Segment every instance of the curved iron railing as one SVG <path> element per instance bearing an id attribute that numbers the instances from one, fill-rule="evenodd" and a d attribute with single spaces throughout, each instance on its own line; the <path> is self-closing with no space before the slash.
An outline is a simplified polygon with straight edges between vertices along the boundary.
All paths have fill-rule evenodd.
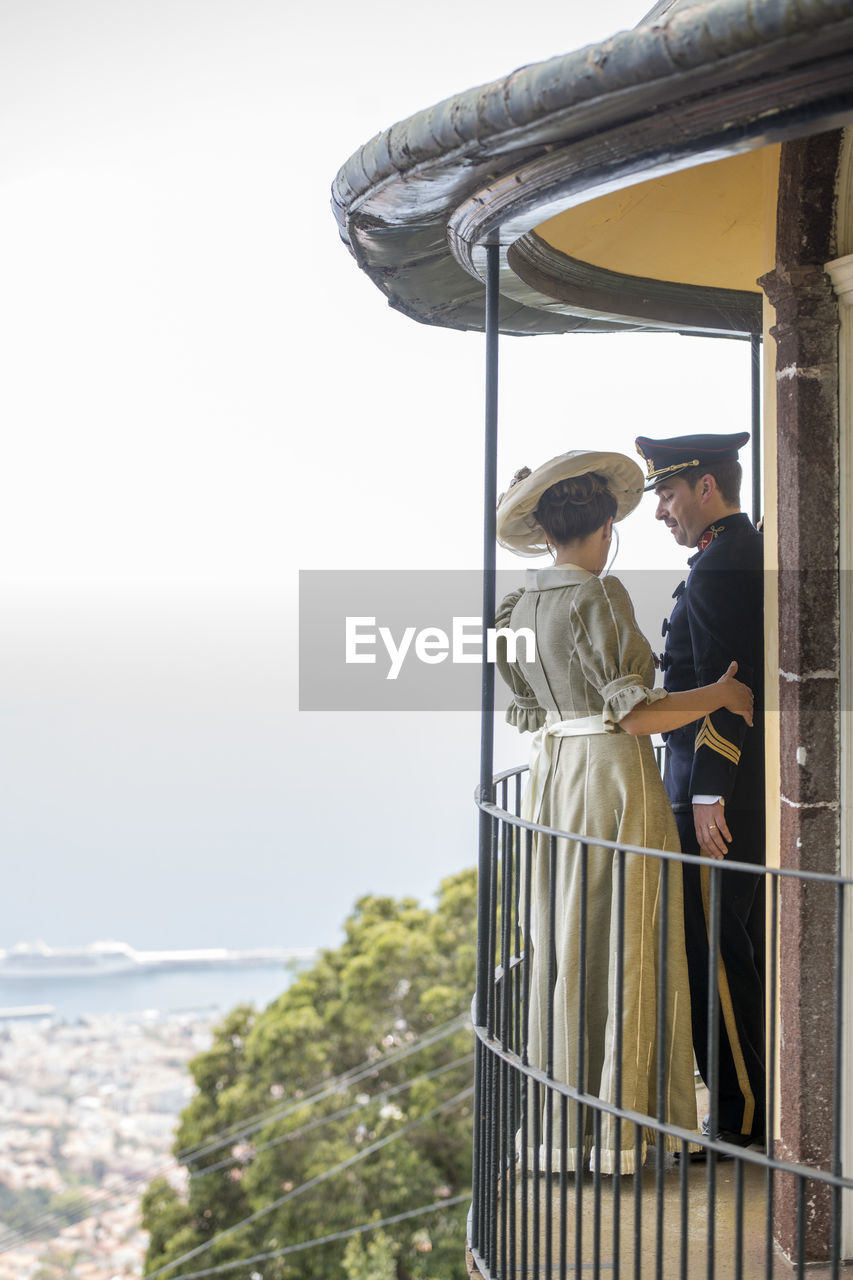
<path id="1" fill-rule="evenodd" d="M 481 886 L 478 991 L 475 1001 L 476 1089 L 473 1204 L 469 1221 L 469 1250 L 485 1280 L 532 1280 L 583 1276 L 664 1277 L 749 1280 L 761 1276 L 803 1274 L 808 1262 L 823 1261 L 822 1275 L 838 1277 L 840 1267 L 842 1194 L 853 1192 L 853 1178 L 842 1175 L 842 1062 L 844 922 L 853 880 L 838 876 L 763 867 L 619 845 L 535 824 L 520 818 L 523 766 L 496 776 L 492 799 L 478 801 L 482 819 L 490 823 L 490 866 Z M 778 1135 L 780 1082 L 777 1062 L 780 919 L 784 923 L 788 894 L 808 895 L 833 938 L 832 1008 L 824 1010 L 823 1026 L 833 1037 L 833 1079 L 813 1081 L 825 1094 L 831 1122 L 824 1135 L 813 1135 L 803 1160 L 785 1158 L 778 1139 L 764 1149 L 738 1147 L 662 1121 L 664 998 L 658 999 L 656 1116 L 621 1106 L 621 1081 L 615 1080 L 615 1104 L 583 1091 L 586 1015 L 592 992 L 587 969 L 587 871 L 590 858 L 608 855 L 615 859 L 616 934 L 619 957 L 615 995 L 617 1035 L 621 1035 L 626 858 L 637 855 L 671 864 L 697 863 L 707 870 L 710 879 L 708 1037 L 710 1133 L 716 1133 L 718 967 L 721 876 L 762 876 L 767 891 L 767 1042 L 775 1051 L 768 1054 L 766 1133 Z M 555 894 L 549 891 L 547 1050 L 544 1065 L 532 1065 L 528 1055 L 531 982 L 531 889 L 534 857 L 548 857 L 548 886 L 555 884 L 558 858 L 576 857 L 582 893 L 577 950 L 579 1028 L 575 1085 L 554 1075 Z M 624 1125 L 633 1130 L 636 1174 L 601 1174 L 602 1117 L 613 1116 L 618 1150 Z M 665 983 L 669 872 L 661 875 L 658 971 Z M 577 1148 L 569 1146 L 570 1114 L 575 1125 Z M 808 990 L 808 975 L 801 975 L 802 990 Z"/>

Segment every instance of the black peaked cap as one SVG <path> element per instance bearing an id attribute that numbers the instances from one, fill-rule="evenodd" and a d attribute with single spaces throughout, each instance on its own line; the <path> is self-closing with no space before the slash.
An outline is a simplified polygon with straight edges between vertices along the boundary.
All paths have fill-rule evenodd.
<path id="1" fill-rule="evenodd" d="M 635 444 L 638 453 L 646 463 L 648 473 L 645 489 L 650 490 L 663 481 L 690 467 L 709 465 L 720 462 L 736 460 L 739 449 L 751 438 L 748 431 L 726 434 L 695 434 L 656 440 L 646 437 L 636 437 Z"/>

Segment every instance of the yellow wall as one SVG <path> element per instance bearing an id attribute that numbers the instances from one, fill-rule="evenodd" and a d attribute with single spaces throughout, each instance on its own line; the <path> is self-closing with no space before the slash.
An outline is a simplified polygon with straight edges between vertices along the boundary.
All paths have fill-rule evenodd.
<path id="1" fill-rule="evenodd" d="M 624 274 L 760 292 L 755 280 L 765 259 L 764 194 L 766 151 L 779 155 L 775 147 L 713 161 L 614 192 L 560 213 L 537 226 L 536 233 L 553 247 L 574 258 Z"/>

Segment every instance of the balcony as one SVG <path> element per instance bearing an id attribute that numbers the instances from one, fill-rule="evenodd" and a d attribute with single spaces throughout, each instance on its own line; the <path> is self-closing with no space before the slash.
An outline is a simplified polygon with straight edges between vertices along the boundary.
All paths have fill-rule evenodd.
<path id="1" fill-rule="evenodd" d="M 708 860 L 599 842 L 533 824 L 520 817 L 523 768 L 496 777 L 494 799 L 479 802 L 490 832 L 490 864 L 481 886 L 481 948 L 474 1022 L 477 1038 L 474 1192 L 468 1239 L 472 1272 L 490 1280 L 615 1276 L 754 1280 L 796 1275 L 840 1276 L 842 1197 L 853 1189 L 853 1179 L 842 1175 L 842 1029 L 845 913 L 850 911 L 851 881 L 842 877 Z M 709 1091 L 697 1080 L 697 1125 L 707 1113 L 716 1132 L 719 1031 L 717 1023 L 721 877 L 760 875 L 766 892 L 768 1069 L 767 1150 L 717 1141 L 663 1120 L 666 952 L 670 881 L 690 862 L 702 864 L 709 877 Z M 612 859 L 616 943 L 615 1024 L 621 1028 L 625 980 L 624 960 L 626 871 L 633 858 L 661 860 L 658 970 L 661 988 L 655 1027 L 656 1098 L 649 1114 L 622 1106 L 621 1081 L 615 1080 L 615 1102 L 605 1101 L 577 1085 L 588 1078 L 586 1026 L 609 993 L 595 990 L 587 961 L 593 939 L 587 877 L 591 858 Z M 780 990 L 801 961 L 793 915 L 818 921 L 826 943 L 822 990 L 831 989 L 829 1005 L 815 1011 L 822 1035 L 832 1040 L 832 1078 L 819 1071 L 808 1085 L 825 1121 L 822 1132 L 800 1132 L 800 1100 L 786 1092 L 786 1005 Z M 569 1083 L 554 1073 L 555 894 L 559 860 L 573 859 L 581 887 L 576 960 L 577 1031 Z M 535 859 L 547 859 L 549 1004 L 538 1025 L 545 1026 L 544 1067 L 530 1063 L 531 985 L 531 889 Z M 799 990 L 812 992 L 814 976 L 798 970 Z M 602 1129 L 623 1158 L 608 1162 Z"/>

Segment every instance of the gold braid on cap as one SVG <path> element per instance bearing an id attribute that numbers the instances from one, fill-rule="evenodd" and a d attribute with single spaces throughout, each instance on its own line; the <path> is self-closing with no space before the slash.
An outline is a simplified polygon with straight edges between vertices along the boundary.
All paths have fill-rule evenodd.
<path id="1" fill-rule="evenodd" d="M 650 459 L 646 459 L 648 466 L 648 480 L 656 480 L 669 474 L 683 470 L 693 466 L 700 466 L 700 460 L 696 459 L 681 462 L 657 469 L 655 468 L 654 464 Z"/>

